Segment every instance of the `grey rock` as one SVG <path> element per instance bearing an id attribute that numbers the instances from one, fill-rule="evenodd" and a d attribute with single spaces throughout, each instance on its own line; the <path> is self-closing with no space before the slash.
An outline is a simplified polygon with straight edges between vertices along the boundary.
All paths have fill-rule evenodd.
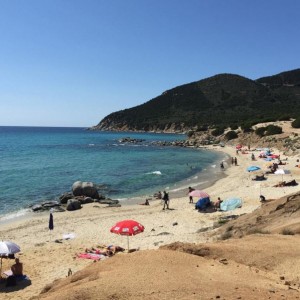
<path id="1" fill-rule="evenodd" d="M 41 203 L 41 205 L 45 208 L 51 208 L 56 206 L 60 206 L 60 203 L 59 202 L 54 200 L 55 201 L 46 201 Z"/>
<path id="2" fill-rule="evenodd" d="M 119 202 L 119 200 L 105 199 L 101 199 L 97 200 L 98 203 L 103 204 L 118 204 Z"/>
<path id="3" fill-rule="evenodd" d="M 90 197 L 84 197 L 81 201 L 80 200 L 81 204 L 94 203 L 94 199 Z"/>
<path id="4" fill-rule="evenodd" d="M 95 186 L 92 182 L 82 182 L 82 191 L 84 196 L 90 197 L 95 199 L 99 199 L 99 195 L 97 190 Z"/>
<path id="5" fill-rule="evenodd" d="M 67 203 L 67 208 L 65 208 L 69 211 L 71 211 L 81 209 L 81 204 L 79 200 L 75 199 L 69 199 Z"/>
<path id="6" fill-rule="evenodd" d="M 40 204 L 36 204 L 31 207 L 31 208 L 33 211 L 37 211 L 44 210 L 43 206 Z"/>
<path id="7" fill-rule="evenodd" d="M 83 196 L 90 197 L 94 199 L 99 199 L 99 195 L 96 186 L 91 182 L 85 182 L 77 181 L 73 183 L 72 188 L 72 192 L 74 196 Z"/>
<path id="8" fill-rule="evenodd" d="M 67 202 L 68 200 L 73 198 L 74 197 L 72 193 L 70 192 L 62 194 L 59 198 L 60 200 L 61 205 L 62 204 L 67 204 Z"/>
<path id="9" fill-rule="evenodd" d="M 79 196 L 83 195 L 82 190 L 82 183 L 81 181 L 77 181 L 73 183 L 72 188 L 72 192 L 74 196 Z"/>

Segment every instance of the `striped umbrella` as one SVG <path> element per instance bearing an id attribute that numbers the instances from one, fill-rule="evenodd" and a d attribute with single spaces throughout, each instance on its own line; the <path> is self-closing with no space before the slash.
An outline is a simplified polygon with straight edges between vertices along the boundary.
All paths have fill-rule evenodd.
<path id="1" fill-rule="evenodd" d="M 189 196 L 195 197 L 199 197 L 200 199 L 202 198 L 206 198 L 210 197 L 206 192 L 199 190 L 195 190 L 191 192 L 190 191 Z"/>

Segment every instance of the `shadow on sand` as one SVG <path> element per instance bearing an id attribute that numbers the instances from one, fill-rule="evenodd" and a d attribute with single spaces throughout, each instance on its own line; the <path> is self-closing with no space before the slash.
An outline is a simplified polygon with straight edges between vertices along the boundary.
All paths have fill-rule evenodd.
<path id="1" fill-rule="evenodd" d="M 15 286 L 10 286 L 8 287 L 6 286 L 7 280 L 2 278 L 0 281 L 0 293 L 8 293 L 18 291 L 26 288 L 26 287 L 31 285 L 31 281 L 30 279 L 26 279 L 19 281 L 18 279 Z"/>

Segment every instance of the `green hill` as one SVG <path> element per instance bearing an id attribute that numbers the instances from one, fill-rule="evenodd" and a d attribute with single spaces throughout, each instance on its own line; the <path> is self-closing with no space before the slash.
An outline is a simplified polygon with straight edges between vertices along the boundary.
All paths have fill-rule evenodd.
<path id="1" fill-rule="evenodd" d="M 259 122 L 272 121 L 289 117 L 296 117 L 300 115 L 300 69 L 282 73 L 273 76 L 260 78 L 254 81 L 238 75 L 228 74 L 221 74 L 195 82 L 182 85 L 166 91 L 159 96 L 145 103 L 135 107 L 115 112 L 107 116 L 96 126 L 92 129 L 107 130 L 130 130 L 153 131 L 169 130 L 174 131 L 183 131 L 190 128 L 234 126 L 244 124 L 254 124 Z"/>

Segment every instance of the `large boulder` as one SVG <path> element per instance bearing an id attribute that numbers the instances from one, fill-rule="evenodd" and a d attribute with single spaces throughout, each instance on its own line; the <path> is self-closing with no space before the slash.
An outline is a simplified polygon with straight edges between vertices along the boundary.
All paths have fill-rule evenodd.
<path id="1" fill-rule="evenodd" d="M 76 210 L 81 209 L 81 204 L 79 200 L 75 199 L 69 199 L 67 203 L 67 208 L 65 208 L 69 211 L 73 211 Z"/>
<path id="2" fill-rule="evenodd" d="M 74 196 L 81 196 L 83 195 L 82 188 L 82 183 L 81 181 L 77 181 L 73 183 L 72 188 L 72 192 Z"/>
<path id="3" fill-rule="evenodd" d="M 74 198 L 73 194 L 70 192 L 68 192 L 63 194 L 58 198 L 60 199 L 60 203 L 63 204 L 67 204 L 67 201 L 70 199 Z"/>
<path id="4" fill-rule="evenodd" d="M 91 182 L 86 182 L 76 181 L 72 186 L 72 192 L 74 196 L 83 196 L 90 197 L 94 199 L 99 199 L 99 195 L 96 186 Z"/>

